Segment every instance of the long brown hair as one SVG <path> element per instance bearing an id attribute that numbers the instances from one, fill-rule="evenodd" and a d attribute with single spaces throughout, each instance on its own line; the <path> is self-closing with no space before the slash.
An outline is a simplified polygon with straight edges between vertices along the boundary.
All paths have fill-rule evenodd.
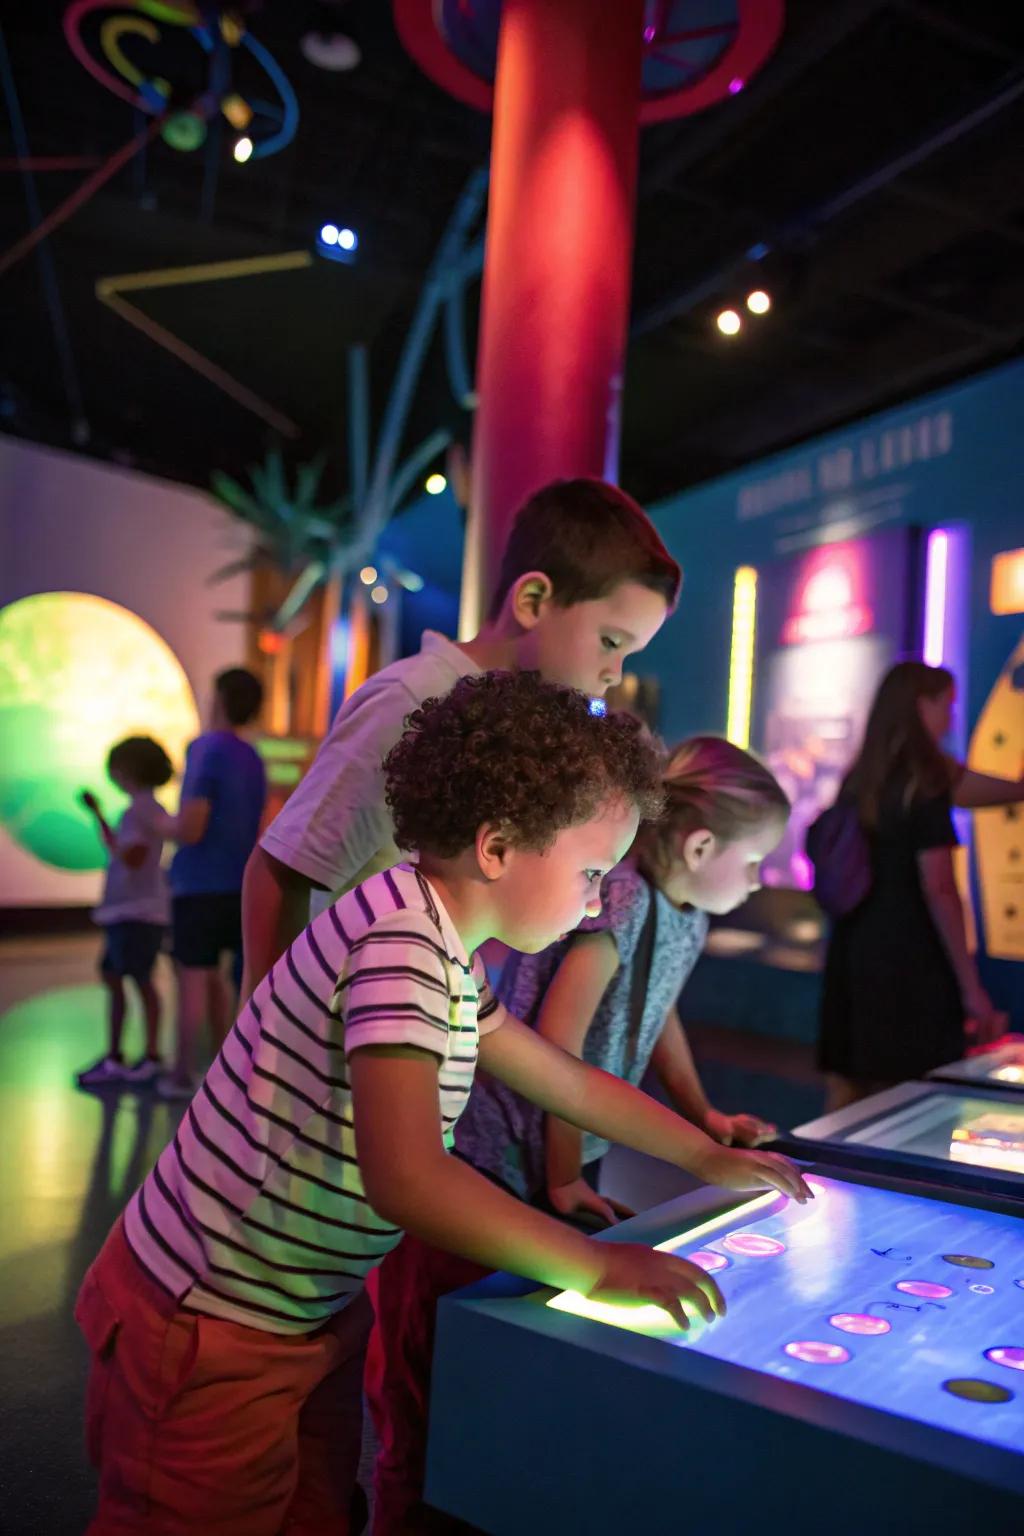
<path id="1" fill-rule="evenodd" d="M 757 831 L 769 820 L 786 821 L 791 805 L 771 771 L 750 753 L 719 737 L 707 735 L 690 738 L 671 751 L 663 773 L 662 783 L 667 807 L 659 821 L 642 824 L 635 847 L 640 868 L 655 879 L 666 872 L 679 840 L 698 830 L 709 830 L 719 841 L 728 843 Z"/>
<path id="2" fill-rule="evenodd" d="M 918 706 L 921 699 L 935 700 L 954 687 L 955 679 L 947 669 L 907 660 L 892 667 L 880 683 L 869 714 L 860 751 L 845 778 L 840 792 L 855 799 L 861 824 L 869 829 L 877 827 L 882 800 L 887 791 L 900 790 L 905 807 L 921 798 L 940 794 L 951 786 L 951 770 L 949 762 L 923 724 Z"/>

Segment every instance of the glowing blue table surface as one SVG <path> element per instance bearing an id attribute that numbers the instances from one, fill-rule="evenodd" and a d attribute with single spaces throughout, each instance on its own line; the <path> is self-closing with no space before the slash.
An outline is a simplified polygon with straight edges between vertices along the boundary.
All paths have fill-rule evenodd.
<path id="1" fill-rule="evenodd" d="M 712 1272 L 728 1304 L 727 1317 L 683 1335 L 658 1308 L 609 1308 L 498 1277 L 441 1304 L 436 1354 L 428 1490 L 431 1501 L 490 1532 L 675 1532 L 706 1518 L 720 1531 L 763 1529 L 851 1532 L 869 1528 L 932 1532 L 936 1521 L 987 1517 L 986 1536 L 1024 1528 L 1000 1521 L 1019 1518 L 1024 1502 L 1024 1221 L 1011 1203 L 820 1168 L 808 1174 L 817 1199 L 804 1208 L 772 1194 L 745 1200 L 705 1189 L 621 1225 L 607 1240 L 655 1242 Z"/>

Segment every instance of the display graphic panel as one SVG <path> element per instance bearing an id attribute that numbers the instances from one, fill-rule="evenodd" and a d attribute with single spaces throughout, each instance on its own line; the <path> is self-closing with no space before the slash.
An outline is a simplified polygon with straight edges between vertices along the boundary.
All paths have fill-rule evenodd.
<path id="1" fill-rule="evenodd" d="M 873 1121 L 845 1137 L 848 1142 L 919 1156 L 944 1158 L 981 1167 L 1024 1173 L 1024 1103 L 1005 1103 L 963 1093 L 926 1094 L 898 1112 Z"/>
<path id="2" fill-rule="evenodd" d="M 936 1069 L 928 1075 L 933 1079 L 969 1083 L 990 1088 L 1018 1090 L 1024 1092 L 1024 1036 L 1006 1036 L 991 1048 Z"/>
<path id="3" fill-rule="evenodd" d="M 805 830 L 824 808 L 833 803 L 841 781 L 858 748 L 873 695 L 884 672 L 908 647 L 914 621 L 911 600 L 915 543 L 912 529 L 895 527 L 857 540 L 825 545 L 762 568 L 759 577 L 759 606 L 753 743 L 775 773 L 794 807 L 782 844 L 764 864 L 765 884 L 809 889 L 812 872 L 804 851 Z"/>

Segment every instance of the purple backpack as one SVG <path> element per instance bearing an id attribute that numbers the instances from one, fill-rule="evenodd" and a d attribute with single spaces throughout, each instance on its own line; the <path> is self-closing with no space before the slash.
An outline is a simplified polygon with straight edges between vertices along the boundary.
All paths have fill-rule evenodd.
<path id="1" fill-rule="evenodd" d="M 824 811 L 807 830 L 805 841 L 806 853 L 814 868 L 813 894 L 824 912 L 832 918 L 845 917 L 854 911 L 869 895 L 873 881 L 870 846 L 859 818 L 856 803 L 850 798 L 840 797 L 834 805 Z"/>

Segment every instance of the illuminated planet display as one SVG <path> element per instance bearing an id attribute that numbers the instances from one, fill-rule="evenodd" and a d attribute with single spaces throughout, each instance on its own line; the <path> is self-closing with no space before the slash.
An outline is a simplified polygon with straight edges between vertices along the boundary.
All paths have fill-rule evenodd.
<path id="1" fill-rule="evenodd" d="M 80 592 L 52 592 L 26 597 L 0 610 L 0 823 L 14 842 L 43 862 L 64 870 L 89 871 L 104 866 L 105 854 L 93 820 L 77 801 L 82 788 L 94 791 L 108 819 L 121 815 L 125 799 L 106 777 L 106 757 L 114 743 L 131 735 L 152 735 L 180 770 L 187 742 L 198 733 L 199 719 L 192 690 L 181 664 L 164 640 L 137 615 L 111 601 Z M 160 793 L 173 806 L 174 785 Z"/>

